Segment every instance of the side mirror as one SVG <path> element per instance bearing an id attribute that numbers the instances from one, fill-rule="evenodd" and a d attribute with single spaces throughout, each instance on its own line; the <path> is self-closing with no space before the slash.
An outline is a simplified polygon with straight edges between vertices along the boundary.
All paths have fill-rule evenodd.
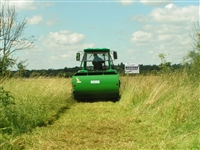
<path id="1" fill-rule="evenodd" d="M 76 53 L 76 61 L 80 61 L 80 53 Z"/>
<path id="2" fill-rule="evenodd" d="M 113 53 L 113 58 L 116 59 L 117 59 L 117 52 L 115 50 Z"/>

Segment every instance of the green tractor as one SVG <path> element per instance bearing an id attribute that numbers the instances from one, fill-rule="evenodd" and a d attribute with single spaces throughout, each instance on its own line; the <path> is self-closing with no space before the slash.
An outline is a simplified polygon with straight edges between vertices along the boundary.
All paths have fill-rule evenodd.
<path id="1" fill-rule="evenodd" d="M 115 51 L 110 51 L 110 49 L 106 48 L 87 48 L 82 52 L 78 52 L 76 55 L 76 59 L 77 61 L 81 61 L 81 66 L 79 71 L 73 75 L 72 80 L 73 97 L 77 100 L 86 100 L 86 101 L 99 99 L 97 100 L 110 100 L 115 101 L 119 100 L 120 95 L 119 93 L 120 83 L 119 76 L 114 68 L 113 59 L 117 59 L 117 52 Z"/>

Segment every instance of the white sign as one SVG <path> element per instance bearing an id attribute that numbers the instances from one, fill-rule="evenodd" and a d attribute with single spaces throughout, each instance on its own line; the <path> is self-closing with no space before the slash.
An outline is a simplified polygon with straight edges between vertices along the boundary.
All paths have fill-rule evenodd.
<path id="1" fill-rule="evenodd" d="M 137 64 L 125 64 L 125 69 L 124 67 L 125 73 L 139 73 L 139 65 Z"/>
<path id="2" fill-rule="evenodd" d="M 100 84 L 100 80 L 91 80 L 91 82 L 89 83 L 94 84 Z"/>

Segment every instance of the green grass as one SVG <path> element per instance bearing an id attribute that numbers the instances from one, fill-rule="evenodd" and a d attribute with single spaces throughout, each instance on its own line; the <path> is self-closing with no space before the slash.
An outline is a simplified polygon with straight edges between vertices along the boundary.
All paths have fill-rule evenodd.
<path id="1" fill-rule="evenodd" d="M 11 105 L 3 107 L 0 104 L 0 114 L 5 117 L 0 117 L 0 123 L 2 136 L 1 134 L 0 139 L 0 147 L 9 146 L 7 147 L 13 146 L 13 140 L 10 141 L 10 138 L 14 138 L 24 133 L 30 133 L 35 127 L 42 126 L 46 126 L 52 123 L 59 118 L 61 114 L 69 108 L 73 102 L 71 99 L 71 95 L 70 84 L 69 79 L 49 78 L 38 78 L 36 79 L 7 79 L 2 81 L 2 86 L 3 84 L 5 90 L 10 91 L 10 93 L 14 98 L 15 105 Z"/>
<path id="2" fill-rule="evenodd" d="M 25 118 L 20 118 L 21 123 L 29 130 L 22 132 L 18 132 L 15 137 L 8 134 L 1 134 L 0 139 L 2 141 L 0 147 L 2 149 L 67 149 L 155 149 L 200 149 L 200 93 L 200 87 L 198 83 L 192 82 L 183 74 L 175 73 L 171 75 L 155 76 L 129 76 L 121 77 L 121 97 L 120 101 L 115 103 L 111 102 L 79 103 L 74 102 L 71 98 L 71 79 L 48 78 L 30 79 L 10 79 L 3 82 L 5 89 L 10 91 L 16 101 L 17 109 L 19 116 L 25 116 L 24 113 L 29 115 Z M 35 122 L 34 119 L 43 124 L 35 124 L 28 129 L 28 122 Z"/>

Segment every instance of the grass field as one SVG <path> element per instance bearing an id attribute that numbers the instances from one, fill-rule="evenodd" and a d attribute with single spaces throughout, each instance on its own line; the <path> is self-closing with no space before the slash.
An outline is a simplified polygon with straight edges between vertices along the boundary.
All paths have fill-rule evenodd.
<path id="1" fill-rule="evenodd" d="M 6 109 L 0 109 L 2 115 L 1 119 L 11 128 L 1 128 L 0 141 L 0 149 L 30 149 L 32 150 L 45 149 L 130 149 L 200 149 L 200 88 L 199 83 L 189 80 L 186 75 L 179 73 L 173 75 L 153 76 L 127 76 L 121 77 L 121 100 L 115 103 L 111 102 L 78 103 L 71 98 L 71 79 L 55 78 L 19 79 L 8 79 L 2 82 L 4 89 L 10 91 L 15 100 L 15 105 L 7 107 L 7 110 L 11 110 L 11 114 L 2 111 Z"/>

